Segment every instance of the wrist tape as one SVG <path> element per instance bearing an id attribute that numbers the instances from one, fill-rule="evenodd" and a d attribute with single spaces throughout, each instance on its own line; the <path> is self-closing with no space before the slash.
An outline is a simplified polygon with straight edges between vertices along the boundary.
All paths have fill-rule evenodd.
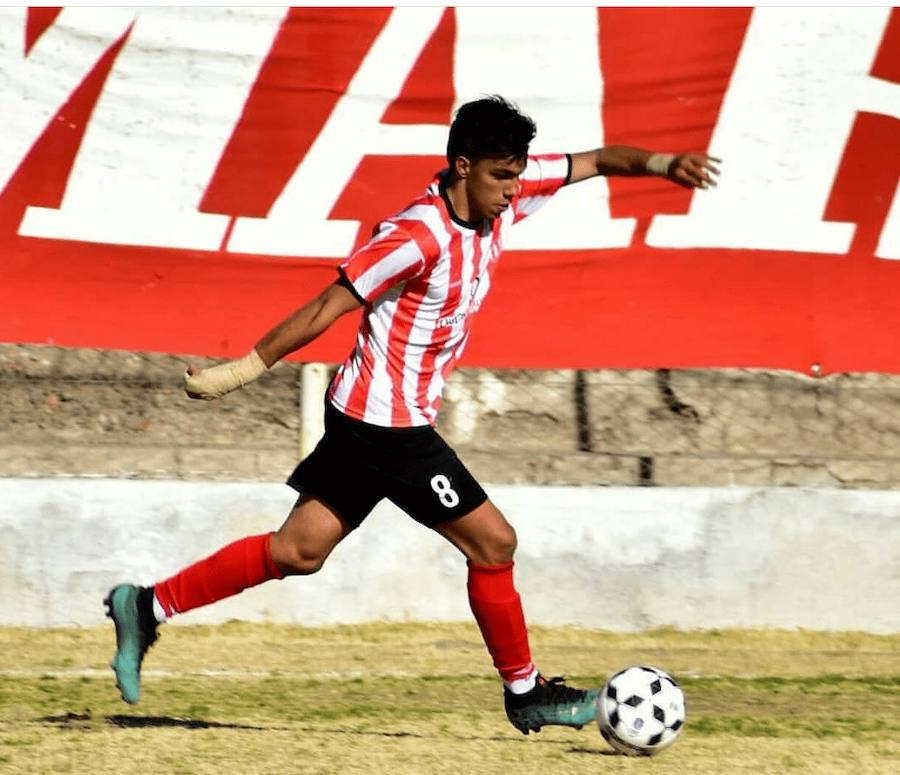
<path id="1" fill-rule="evenodd" d="M 249 354 L 240 359 L 228 362 L 203 370 L 196 374 L 192 375 L 185 373 L 185 389 L 189 394 L 193 394 L 207 400 L 218 398 L 256 379 L 268 369 L 254 348 Z"/>
<path id="2" fill-rule="evenodd" d="M 675 157 L 675 154 L 654 153 L 646 160 L 646 169 L 650 174 L 667 177 L 669 169 Z"/>

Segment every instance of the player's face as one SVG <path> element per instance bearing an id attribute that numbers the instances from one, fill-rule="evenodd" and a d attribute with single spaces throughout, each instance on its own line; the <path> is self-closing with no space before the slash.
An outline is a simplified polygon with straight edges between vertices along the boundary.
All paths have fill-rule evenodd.
<path id="1" fill-rule="evenodd" d="M 493 219 L 500 216 L 510 205 L 513 198 L 518 192 L 519 178 L 526 165 L 526 159 L 518 157 L 486 158 L 467 163 L 466 186 L 470 220 L 481 218 Z"/>

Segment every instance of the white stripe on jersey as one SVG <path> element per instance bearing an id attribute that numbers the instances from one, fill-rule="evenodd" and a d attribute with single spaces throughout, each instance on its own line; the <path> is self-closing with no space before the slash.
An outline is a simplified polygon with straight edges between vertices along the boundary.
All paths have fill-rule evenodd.
<path id="1" fill-rule="evenodd" d="M 386 277 L 393 277 L 403 274 L 406 269 L 423 264 L 424 256 L 416 243 L 412 241 L 406 241 L 396 249 L 389 253 L 376 264 L 358 276 L 354 283 L 355 287 L 360 295 L 367 298 L 371 293 L 383 283 Z"/>
<path id="2" fill-rule="evenodd" d="M 476 253 L 480 255 L 482 238 L 476 234 L 473 239 L 464 241 L 461 246 L 463 260 L 460 280 L 462 291 L 460 302 L 449 317 L 452 333 L 443 350 L 434 363 L 433 372 L 426 393 L 427 402 L 426 406 L 430 407 L 434 400 L 434 396 L 442 394 L 445 381 L 443 373 L 443 367 L 452 352 L 452 345 L 457 341 L 465 329 L 466 319 L 469 313 L 473 295 L 477 288 L 474 282 Z M 435 421 L 432 415 L 431 422 Z"/>
<path id="3" fill-rule="evenodd" d="M 413 349 L 407 356 L 407 367 L 404 371 L 403 380 L 403 397 L 408 407 L 416 407 L 418 416 L 427 424 L 434 422 L 423 411 L 418 402 L 420 389 L 419 384 L 421 378 L 425 354 L 440 311 L 445 303 L 450 290 L 450 271 L 451 267 L 449 262 L 442 262 L 435 266 L 430 279 L 436 289 L 440 289 L 440 294 L 435 295 L 436 306 L 421 304 L 416 311 L 412 331 L 417 338 L 429 331 L 428 340 L 421 342 L 426 346 Z M 446 240 L 449 244 L 449 234 Z M 446 232 L 442 223 L 441 228 Z"/>
<path id="4" fill-rule="evenodd" d="M 524 198 L 517 209 L 517 220 L 518 220 L 531 214 L 541 208 L 551 197 L 547 196 L 531 196 L 533 197 Z"/>
<path id="5" fill-rule="evenodd" d="M 388 291 L 382 298 L 382 302 L 379 306 L 379 315 L 371 317 L 371 339 L 370 343 L 374 357 L 371 386 L 367 396 L 365 415 L 380 416 L 390 411 L 390 401 L 392 386 L 387 366 L 388 355 L 386 346 L 389 341 L 389 332 L 398 307 L 398 303 L 402 290 L 402 285 L 398 285 Z"/>

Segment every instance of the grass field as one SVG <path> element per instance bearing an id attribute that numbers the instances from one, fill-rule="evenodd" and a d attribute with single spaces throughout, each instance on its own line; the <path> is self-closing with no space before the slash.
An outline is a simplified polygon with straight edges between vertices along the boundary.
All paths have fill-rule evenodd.
<path id="1" fill-rule="evenodd" d="M 631 663 L 652 663 L 672 673 L 685 688 L 689 722 L 676 746 L 651 760 L 615 756 L 593 727 L 579 731 L 551 728 L 525 738 L 509 725 L 503 713 L 499 684 L 473 625 L 380 624 L 319 629 L 236 623 L 215 627 L 168 625 L 146 659 L 142 701 L 137 707 L 122 704 L 107 666 L 114 642 L 113 628 L 42 630 L 0 628 L 0 773 L 248 773 L 617 773 L 885 773 L 900 773 L 900 636 L 772 631 L 655 632 L 627 635 L 575 629 L 532 628 L 532 645 L 539 665 L 548 676 L 563 673 L 576 685 L 598 685 L 614 670 Z"/>

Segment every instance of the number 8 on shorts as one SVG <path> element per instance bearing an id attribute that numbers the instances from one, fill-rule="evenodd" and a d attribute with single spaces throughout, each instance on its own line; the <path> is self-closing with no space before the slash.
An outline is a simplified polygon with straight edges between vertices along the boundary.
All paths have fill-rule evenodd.
<path id="1" fill-rule="evenodd" d="M 451 484 L 447 476 L 443 474 L 437 474 L 430 481 L 431 488 L 437 494 L 442 505 L 448 508 L 453 508 L 460 504 L 460 498 L 456 491 L 452 489 Z"/>

